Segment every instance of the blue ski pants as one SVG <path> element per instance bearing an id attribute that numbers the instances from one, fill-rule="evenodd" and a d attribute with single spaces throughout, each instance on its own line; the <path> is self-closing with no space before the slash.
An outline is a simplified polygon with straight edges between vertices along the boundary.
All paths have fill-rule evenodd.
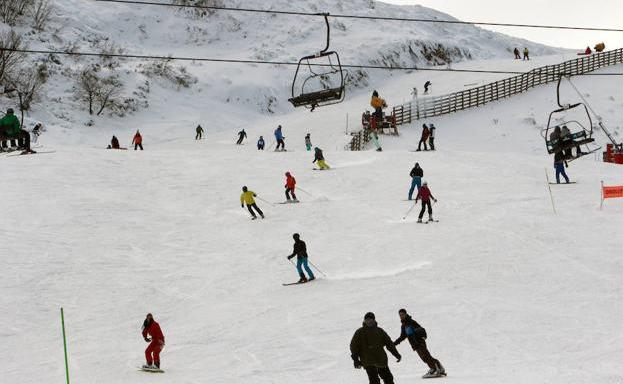
<path id="1" fill-rule="evenodd" d="M 408 200 L 412 200 L 413 196 L 412 196 L 417 186 L 418 191 L 421 186 L 421 177 L 417 176 L 416 176 L 412 178 L 412 181 L 408 196 Z"/>
<path id="2" fill-rule="evenodd" d="M 556 178 L 556 182 L 559 183 L 560 183 L 560 175 L 562 175 L 567 183 L 569 182 L 569 179 L 565 171 L 564 163 L 562 162 L 558 163 L 555 163 Z"/>
<path id="3" fill-rule="evenodd" d="M 314 275 L 312 271 L 309 267 L 307 258 L 298 258 L 297 261 L 297 270 L 299 274 L 300 277 L 304 277 L 303 268 L 304 268 L 310 278 L 314 278 Z"/>

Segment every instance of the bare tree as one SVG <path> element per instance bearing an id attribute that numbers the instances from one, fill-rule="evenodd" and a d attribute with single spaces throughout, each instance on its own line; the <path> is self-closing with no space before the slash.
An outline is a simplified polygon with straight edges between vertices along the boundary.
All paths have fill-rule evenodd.
<path id="1" fill-rule="evenodd" d="M 112 74 L 107 77 L 103 77 L 96 67 L 83 70 L 78 76 L 76 92 L 77 97 L 88 103 L 89 113 L 91 115 L 95 114 L 99 116 L 120 94 L 123 85 L 116 75 Z"/>
<path id="2" fill-rule="evenodd" d="M 52 5 L 49 0 L 35 0 L 30 7 L 30 14 L 32 18 L 33 26 L 34 30 L 43 31 L 49 20 L 54 9 Z"/>
<path id="3" fill-rule="evenodd" d="M 217 7 L 224 5 L 222 0 L 173 0 L 172 3 L 177 5 L 188 6 L 185 10 L 188 13 L 198 18 L 206 17 L 211 15 L 215 12 L 209 9 L 199 7 Z M 193 7 L 198 7 L 200 8 L 191 8 Z"/>
<path id="4" fill-rule="evenodd" d="M 8 31 L 0 33 L 0 46 L 6 49 L 0 50 L 0 84 L 5 84 L 5 75 L 9 72 L 24 58 L 24 54 L 16 51 L 23 48 L 22 37 L 12 29 Z"/>
<path id="5" fill-rule="evenodd" d="M 18 21 L 26 12 L 33 4 L 34 0 L 0 0 L 0 20 L 9 25 L 15 25 Z"/>
<path id="6" fill-rule="evenodd" d="M 89 113 L 91 115 L 93 115 L 93 109 L 95 100 L 95 96 L 99 87 L 99 83 L 100 79 L 93 69 L 84 69 L 80 74 L 78 78 L 78 87 L 77 89 L 79 98 L 83 99 L 88 103 Z"/>
<path id="7" fill-rule="evenodd" d="M 6 75 L 7 92 L 16 92 L 19 100 L 19 106 L 21 113 L 21 120 L 23 125 L 24 111 L 29 111 L 33 101 L 37 98 L 42 87 L 46 82 L 49 75 L 46 63 L 40 63 L 35 65 L 28 64 L 14 69 Z"/>
<path id="8" fill-rule="evenodd" d="M 100 105 L 99 111 L 97 113 L 98 117 L 103 111 L 114 99 L 120 95 L 122 87 L 121 81 L 115 76 L 111 76 L 101 80 L 101 86 L 99 92 L 95 95 Z"/>

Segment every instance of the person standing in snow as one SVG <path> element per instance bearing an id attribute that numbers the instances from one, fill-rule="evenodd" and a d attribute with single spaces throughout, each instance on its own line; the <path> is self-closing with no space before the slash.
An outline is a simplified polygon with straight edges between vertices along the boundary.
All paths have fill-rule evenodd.
<path id="1" fill-rule="evenodd" d="M 421 186 L 421 180 L 423 176 L 424 175 L 423 170 L 420 166 L 419 163 L 416 162 L 410 173 L 410 177 L 412 178 L 411 185 L 410 190 L 409 188 L 408 200 L 413 200 L 412 196 L 416 188 L 419 190 Z"/>
<path id="2" fill-rule="evenodd" d="M 519 49 L 516 47 L 515 46 L 513 53 L 514 51 L 515 59 L 521 59 L 521 57 Z"/>
<path id="3" fill-rule="evenodd" d="M 236 143 L 237 145 L 241 145 L 244 139 L 247 138 L 247 135 L 244 129 L 242 129 L 242 130 L 238 132 L 238 139 Z"/>
<path id="4" fill-rule="evenodd" d="M 300 235 L 296 233 L 292 235 L 294 240 L 293 253 L 287 257 L 290 261 L 295 255 L 297 258 L 297 262 L 296 267 L 300 277 L 298 283 L 304 283 L 309 281 L 313 281 L 315 277 L 312 271 L 309 267 L 308 262 L 308 256 L 305 242 L 300 239 Z M 303 269 L 308 273 L 309 278 L 306 277 L 303 271 Z"/>
<path id="5" fill-rule="evenodd" d="M 142 141 L 142 137 L 139 131 L 140 130 L 137 130 L 135 135 L 134 135 L 132 143 L 134 145 L 134 149 L 136 152 L 137 148 L 140 148 L 140 150 L 143 150 Z"/>
<path id="6" fill-rule="evenodd" d="M 356 331 L 351 340 L 350 347 L 351 355 L 356 369 L 364 368 L 368 376 L 369 384 L 380 384 L 380 379 L 385 384 L 394 384 L 393 376 L 388 365 L 388 358 L 384 348 L 385 348 L 400 362 L 401 356 L 394 345 L 388 334 L 381 328 L 377 324 L 374 313 L 369 312 L 364 315 L 364 321 L 361 328 Z"/>
<path id="7" fill-rule="evenodd" d="M 379 141 L 376 129 L 374 129 L 370 131 L 370 138 L 374 145 L 375 145 L 377 153 L 382 151 L 382 147 Z"/>
<path id="8" fill-rule="evenodd" d="M 202 127 L 199 124 L 196 128 L 196 135 L 195 140 L 200 140 L 202 139 L 202 135 L 204 131 Z"/>
<path id="9" fill-rule="evenodd" d="M 437 200 L 432 194 L 428 186 L 427 182 L 424 182 L 421 188 L 418 189 L 418 193 L 416 197 L 415 204 L 419 200 L 421 200 L 422 207 L 418 217 L 418 223 L 421 223 L 425 210 L 428 209 L 429 221 L 433 221 L 432 211 L 431 198 L 435 203 Z"/>
<path id="10" fill-rule="evenodd" d="M 265 140 L 264 142 L 263 136 L 260 136 L 257 143 L 257 149 L 260 150 L 264 150 L 265 144 Z"/>
<path id="11" fill-rule="evenodd" d="M 274 135 L 277 143 L 275 151 L 285 151 L 285 147 L 284 138 L 282 131 L 282 127 L 280 124 L 274 132 Z"/>
<path id="12" fill-rule="evenodd" d="M 429 142 L 430 150 L 433 151 L 435 150 L 434 143 L 436 126 L 435 128 L 434 124 L 430 124 L 429 131 Z"/>
<path id="13" fill-rule="evenodd" d="M 423 124 L 423 128 L 421 138 L 418 145 L 417 151 L 421 151 L 421 146 L 423 143 L 424 147 L 424 151 L 428 151 L 427 142 L 428 139 L 430 134 L 430 130 L 426 124 Z"/>
<path id="14" fill-rule="evenodd" d="M 252 191 L 248 190 L 247 186 L 242 186 L 242 193 L 240 197 L 241 207 L 244 208 L 245 203 L 248 210 L 251 214 L 254 221 L 257 217 L 254 211 L 255 209 L 262 219 L 264 219 L 264 215 L 260 208 L 257 205 L 254 198 L 258 195 Z"/>
<path id="15" fill-rule="evenodd" d="M 563 151 L 558 151 L 555 153 L 554 160 L 554 166 L 555 170 L 556 182 L 558 184 L 560 184 L 560 176 L 562 175 L 564 178 L 566 183 L 569 183 L 569 178 L 566 173 L 565 168 L 567 165 Z"/>
<path id="16" fill-rule="evenodd" d="M 151 369 L 160 369 L 160 353 L 164 347 L 165 343 L 165 338 L 159 325 L 153 318 L 152 314 L 148 313 L 142 327 L 142 335 L 145 341 L 150 343 L 145 351 L 146 363 L 142 368 Z"/>
<path id="17" fill-rule="evenodd" d="M 312 147 L 312 145 L 310 135 L 308 132 L 305 137 L 305 143 L 307 151 L 311 151 Z"/>
<path id="18" fill-rule="evenodd" d="M 432 84 L 430 81 L 426 81 L 424 85 L 424 94 L 428 94 L 429 93 L 429 89 Z"/>
<path id="19" fill-rule="evenodd" d="M 37 144 L 38 138 L 41 134 L 42 129 L 42 125 L 41 123 L 37 123 L 33 129 L 31 133 L 32 133 L 32 142 Z"/>
<path id="20" fill-rule="evenodd" d="M 382 109 L 387 107 L 386 101 L 384 99 L 380 98 L 378 92 L 374 90 L 372 95 L 370 104 L 375 110 L 374 115 L 377 122 L 381 122 L 383 119 L 383 114 Z"/>
<path id="21" fill-rule="evenodd" d="M 316 146 L 314 150 L 315 152 L 315 156 L 313 162 L 314 163 L 318 162 L 317 163 L 319 169 L 322 170 L 326 170 L 330 169 L 329 165 L 327 164 L 326 163 L 321 149 L 317 147 Z"/>
<path id="22" fill-rule="evenodd" d="M 37 153 L 30 148 L 30 133 L 22 129 L 19 119 L 15 116 L 13 108 L 8 108 L 4 117 L 0 121 L 0 141 L 10 141 L 12 142 L 17 141 L 16 146 L 22 149 L 24 153 Z"/>
<path id="23" fill-rule="evenodd" d="M 118 138 L 114 135 L 113 134 L 111 141 L 111 143 L 108 148 L 111 149 L 121 149 L 120 146 Z"/>
<path id="24" fill-rule="evenodd" d="M 291 201 L 290 193 L 291 194 L 292 198 L 295 203 L 299 201 L 298 200 L 295 194 L 295 190 L 296 182 L 295 178 L 292 176 L 290 172 L 286 172 L 285 175 L 286 176 L 285 191 L 287 202 Z"/>
<path id="25" fill-rule="evenodd" d="M 427 336 L 425 329 L 418 324 L 407 312 L 406 309 L 399 309 L 399 315 L 401 322 L 401 334 L 394 342 L 395 347 L 407 338 L 413 350 L 417 352 L 422 361 L 428 365 L 429 371 L 422 377 L 427 378 L 442 376 L 446 376 L 445 369 L 437 359 L 433 358 L 427 348 L 426 341 Z"/>
<path id="26" fill-rule="evenodd" d="M 530 60 L 529 55 L 529 51 L 527 47 L 525 47 L 523 53 L 523 60 Z"/>

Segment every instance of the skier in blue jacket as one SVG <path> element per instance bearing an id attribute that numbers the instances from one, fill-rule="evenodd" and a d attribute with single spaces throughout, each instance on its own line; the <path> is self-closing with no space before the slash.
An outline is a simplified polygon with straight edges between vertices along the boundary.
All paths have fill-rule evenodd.
<path id="1" fill-rule="evenodd" d="M 282 127 L 280 124 L 274 132 L 275 137 L 277 144 L 275 151 L 276 151 L 280 150 L 280 146 L 282 151 L 285 150 L 284 137 L 282 133 Z"/>

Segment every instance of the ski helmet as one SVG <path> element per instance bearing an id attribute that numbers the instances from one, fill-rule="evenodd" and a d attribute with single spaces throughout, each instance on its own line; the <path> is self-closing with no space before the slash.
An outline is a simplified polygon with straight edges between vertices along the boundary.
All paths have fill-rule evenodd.
<path id="1" fill-rule="evenodd" d="M 9 115 L 14 114 L 14 112 L 13 108 L 8 108 L 7 110 L 7 114 Z"/>
<path id="2" fill-rule="evenodd" d="M 293 239 L 295 240 L 299 240 L 300 239 L 300 235 L 298 233 L 294 233 L 293 235 Z"/>
<path id="3" fill-rule="evenodd" d="M 243 192 L 247 192 L 248 190 L 247 186 L 243 186 L 242 189 Z"/>
<path id="4" fill-rule="evenodd" d="M 370 319 L 375 320 L 375 316 L 374 313 L 370 312 L 369 312 L 365 314 L 364 319 L 365 320 Z"/>

